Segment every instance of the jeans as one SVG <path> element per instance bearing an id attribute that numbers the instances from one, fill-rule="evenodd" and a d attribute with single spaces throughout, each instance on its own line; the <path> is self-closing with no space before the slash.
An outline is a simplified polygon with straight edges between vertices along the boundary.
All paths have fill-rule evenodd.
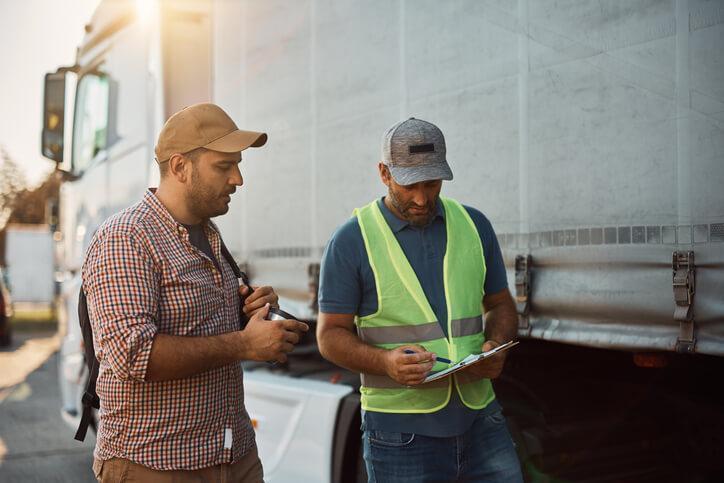
<path id="1" fill-rule="evenodd" d="M 365 430 L 363 434 L 363 451 L 369 482 L 387 483 L 450 482 L 523 482 L 519 461 L 502 412 L 499 408 L 494 411 L 476 418 L 471 428 L 460 436 L 439 438 L 406 433 L 400 433 L 375 430 Z"/>

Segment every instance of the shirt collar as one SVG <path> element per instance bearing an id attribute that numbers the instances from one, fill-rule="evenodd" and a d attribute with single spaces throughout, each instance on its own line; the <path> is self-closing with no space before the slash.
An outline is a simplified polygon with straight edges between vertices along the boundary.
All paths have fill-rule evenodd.
<path id="1" fill-rule="evenodd" d="M 391 212 L 384 202 L 384 197 L 381 197 L 378 201 L 378 205 L 391 230 L 395 233 L 399 232 L 411 224 L 407 221 L 399 218 Z M 445 220 L 445 213 L 439 198 L 436 202 L 435 211 L 433 218 L 428 226 L 430 225 L 438 219 Z"/>
<path id="2" fill-rule="evenodd" d="M 177 231 L 186 231 L 186 228 L 180 223 L 176 221 L 167 209 L 156 196 L 156 188 L 148 188 L 144 194 L 143 203 L 151 209 L 161 220 L 166 225 L 173 230 Z M 205 221 L 207 222 L 201 224 L 205 227 L 209 229 L 213 232 L 218 233 L 218 229 L 214 223 L 210 220 Z"/>
<path id="3" fill-rule="evenodd" d="M 176 230 L 181 226 L 171 215 L 166 208 L 156 196 L 155 193 L 157 188 L 149 188 L 144 194 L 143 203 L 151 209 L 161 220 L 165 224 L 170 228 Z"/>

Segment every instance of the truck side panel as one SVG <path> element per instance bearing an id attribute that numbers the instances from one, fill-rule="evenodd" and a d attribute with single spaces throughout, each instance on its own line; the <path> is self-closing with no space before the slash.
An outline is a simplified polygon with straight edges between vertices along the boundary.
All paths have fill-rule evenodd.
<path id="1" fill-rule="evenodd" d="M 247 185 L 222 224 L 234 235 L 233 249 L 248 265 L 253 278 L 304 298 L 305 267 L 316 262 L 331 232 L 349 217 L 353 208 L 385 193 L 376 173 L 383 130 L 401 118 L 415 116 L 436 122 L 445 134 L 455 181 L 444 185 L 444 193 L 482 210 L 493 222 L 503 249 L 513 290 L 515 255 L 532 255 L 534 272 L 529 337 L 610 348 L 675 350 L 680 327 L 673 317 L 672 252 L 694 250 L 697 263 L 695 309 L 699 352 L 724 355 L 724 308 L 719 295 L 724 284 L 724 175 L 723 94 L 719 85 L 724 77 L 722 3 L 648 1 L 601 5 L 594 1 L 574 2 L 414 1 L 273 1 L 267 2 L 215 3 L 215 44 L 226 61 L 215 66 L 215 101 L 228 106 L 250 128 L 267 130 L 271 139 L 265 149 L 249 153 L 243 167 Z"/>

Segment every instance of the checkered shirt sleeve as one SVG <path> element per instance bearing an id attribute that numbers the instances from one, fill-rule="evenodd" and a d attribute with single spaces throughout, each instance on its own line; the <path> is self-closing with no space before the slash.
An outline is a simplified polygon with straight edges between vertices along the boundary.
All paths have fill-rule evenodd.
<path id="1" fill-rule="evenodd" d="M 118 379 L 144 381 L 154 336 L 157 332 L 155 321 L 157 317 L 159 279 L 149 256 L 140 246 L 137 234 L 122 225 L 115 225 L 101 233 L 94 241 L 88 252 L 86 278 L 84 283 L 93 330 L 97 344 L 95 348 L 97 357 L 107 362 Z"/>

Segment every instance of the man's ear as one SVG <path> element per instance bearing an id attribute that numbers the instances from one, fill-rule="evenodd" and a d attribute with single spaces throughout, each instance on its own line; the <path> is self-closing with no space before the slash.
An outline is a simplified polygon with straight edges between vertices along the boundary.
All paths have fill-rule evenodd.
<path id="1" fill-rule="evenodd" d="M 184 183 L 188 180 L 190 175 L 191 161 L 179 153 L 174 153 L 168 161 L 169 167 L 168 175 L 174 177 L 178 182 Z"/>
<path id="2" fill-rule="evenodd" d="M 379 164 L 378 162 L 378 167 L 380 178 L 384 184 L 389 188 L 390 184 L 391 175 L 387 166 L 381 162 Z"/>

